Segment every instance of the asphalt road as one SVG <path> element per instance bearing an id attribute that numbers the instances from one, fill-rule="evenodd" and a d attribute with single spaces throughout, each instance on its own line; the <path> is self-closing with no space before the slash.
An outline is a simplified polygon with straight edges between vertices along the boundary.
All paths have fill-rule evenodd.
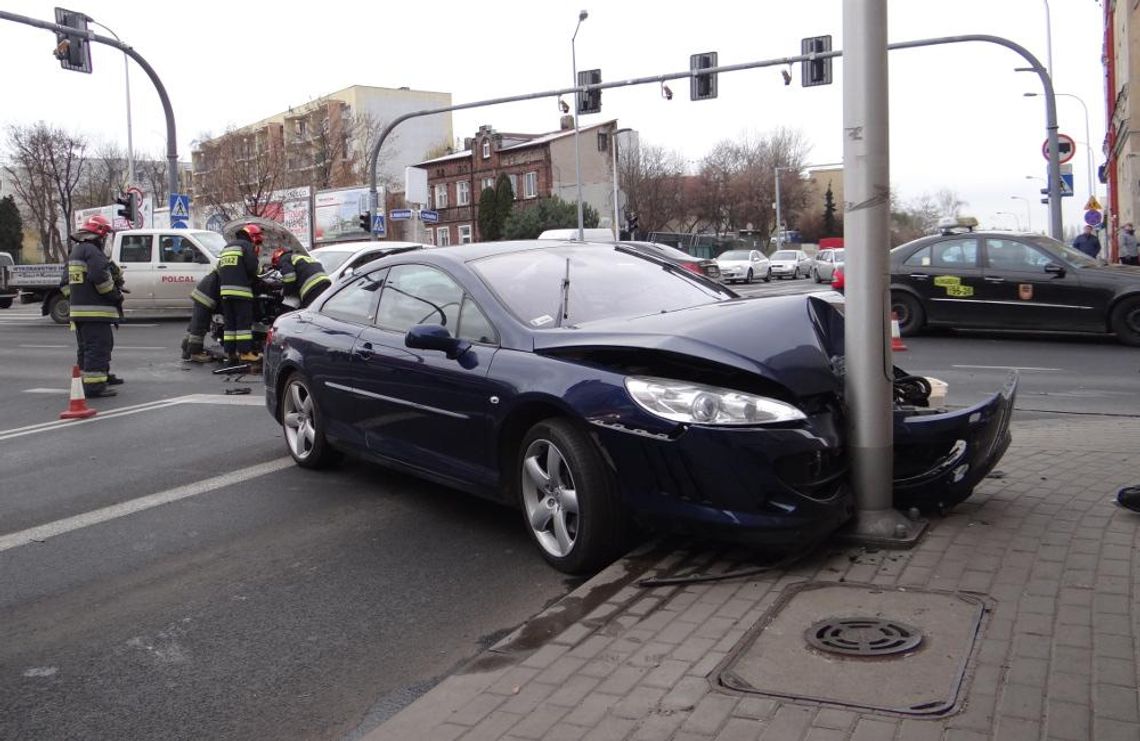
<path id="1" fill-rule="evenodd" d="M 117 333 L 113 369 L 128 381 L 117 398 L 89 401 L 101 413 L 90 421 L 62 423 L 55 418 L 65 407 L 74 347 L 70 331 L 38 317 L 33 307 L 17 306 L 0 314 L 0 605 L 0 739 L 214 739 L 345 738 L 366 731 L 488 645 L 578 585 L 544 564 L 528 540 L 519 513 L 354 461 L 326 474 L 302 471 L 286 457 L 280 432 L 264 408 L 259 379 L 250 379 L 251 396 L 225 396 L 225 383 L 202 366 L 182 367 L 177 350 L 186 320 L 124 324 Z"/>

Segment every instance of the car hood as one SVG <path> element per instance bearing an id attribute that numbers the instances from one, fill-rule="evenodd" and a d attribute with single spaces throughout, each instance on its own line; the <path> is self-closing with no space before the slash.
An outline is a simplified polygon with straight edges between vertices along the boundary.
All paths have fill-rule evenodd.
<path id="1" fill-rule="evenodd" d="M 842 381 L 833 368 L 831 357 L 842 354 L 842 316 L 827 302 L 815 297 L 797 296 L 734 299 L 675 311 L 644 316 L 604 319 L 568 328 L 545 330 L 535 334 L 534 349 L 539 354 L 568 350 L 611 349 L 640 349 L 688 357 L 752 373 L 779 384 L 798 397 L 842 392 Z"/>
<path id="2" fill-rule="evenodd" d="M 1088 278 L 1096 281 L 1122 285 L 1135 285 L 1140 287 L 1140 267 L 1117 264 L 1110 264 L 1106 265 L 1076 268 L 1076 274 L 1084 278 Z"/>

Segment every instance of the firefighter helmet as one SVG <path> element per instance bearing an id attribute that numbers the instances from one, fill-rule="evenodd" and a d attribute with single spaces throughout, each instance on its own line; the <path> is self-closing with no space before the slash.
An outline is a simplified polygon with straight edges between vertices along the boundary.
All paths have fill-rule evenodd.
<path id="1" fill-rule="evenodd" d="M 290 251 L 283 248 L 276 248 L 271 255 L 271 264 L 274 269 L 279 269 L 281 258 L 288 254 Z"/>
<path id="2" fill-rule="evenodd" d="M 113 231 L 110 221 L 105 217 L 99 214 L 95 214 L 87 219 L 80 229 L 90 232 L 100 237 L 104 237 Z"/>
<path id="3" fill-rule="evenodd" d="M 242 238 L 242 236 L 256 246 L 261 246 L 263 239 L 263 233 L 261 227 L 255 224 L 248 224 L 237 230 L 237 237 Z"/>

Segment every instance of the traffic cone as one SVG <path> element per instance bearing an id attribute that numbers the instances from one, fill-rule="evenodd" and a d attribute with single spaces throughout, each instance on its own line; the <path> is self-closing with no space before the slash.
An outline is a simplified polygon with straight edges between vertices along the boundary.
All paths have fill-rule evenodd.
<path id="1" fill-rule="evenodd" d="M 891 351 L 905 351 L 908 349 L 902 341 L 899 325 L 896 312 L 892 312 L 891 319 Z"/>
<path id="2" fill-rule="evenodd" d="M 85 397 L 80 370 L 78 365 L 73 365 L 70 393 L 70 397 L 68 409 L 60 413 L 59 419 L 85 419 L 97 415 L 97 410 L 87 407 Z"/>

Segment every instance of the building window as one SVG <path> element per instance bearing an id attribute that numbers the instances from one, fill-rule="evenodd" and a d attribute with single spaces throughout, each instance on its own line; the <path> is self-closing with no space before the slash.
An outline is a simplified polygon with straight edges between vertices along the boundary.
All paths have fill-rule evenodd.
<path id="1" fill-rule="evenodd" d="M 482 144 L 482 159 L 489 159 L 491 150 L 490 147 L 490 140 L 484 140 Z"/>
<path id="2" fill-rule="evenodd" d="M 508 177 L 511 187 L 513 199 L 517 200 L 519 197 L 518 180 L 518 176 L 514 174 L 510 174 Z"/>
<path id="3" fill-rule="evenodd" d="M 597 134 L 597 146 L 600 153 L 608 150 L 609 133 L 604 131 L 599 131 Z"/>
<path id="4" fill-rule="evenodd" d="M 450 246 L 450 228 L 446 226 L 441 226 L 436 228 L 436 246 Z"/>
<path id="5" fill-rule="evenodd" d="M 448 208 L 448 188 L 446 183 L 435 185 L 435 209 Z"/>
<path id="6" fill-rule="evenodd" d="M 465 224 L 457 226 L 459 239 L 459 244 L 468 244 L 472 242 L 472 228 L 470 224 Z"/>
<path id="7" fill-rule="evenodd" d="M 424 244 L 434 244 L 433 229 L 429 227 L 425 227 L 425 233 Z"/>
<path id="8" fill-rule="evenodd" d="M 537 197 L 538 193 L 537 184 L 537 172 L 532 171 L 525 174 L 524 177 L 524 189 L 523 196 L 528 199 Z"/>
<path id="9" fill-rule="evenodd" d="M 457 206 L 464 206 L 469 205 L 471 200 L 470 195 L 470 184 L 466 181 L 459 181 L 456 183 L 457 197 Z"/>
<path id="10" fill-rule="evenodd" d="M 489 188 L 495 188 L 495 178 L 491 177 L 486 177 L 482 179 L 481 191 Z"/>

